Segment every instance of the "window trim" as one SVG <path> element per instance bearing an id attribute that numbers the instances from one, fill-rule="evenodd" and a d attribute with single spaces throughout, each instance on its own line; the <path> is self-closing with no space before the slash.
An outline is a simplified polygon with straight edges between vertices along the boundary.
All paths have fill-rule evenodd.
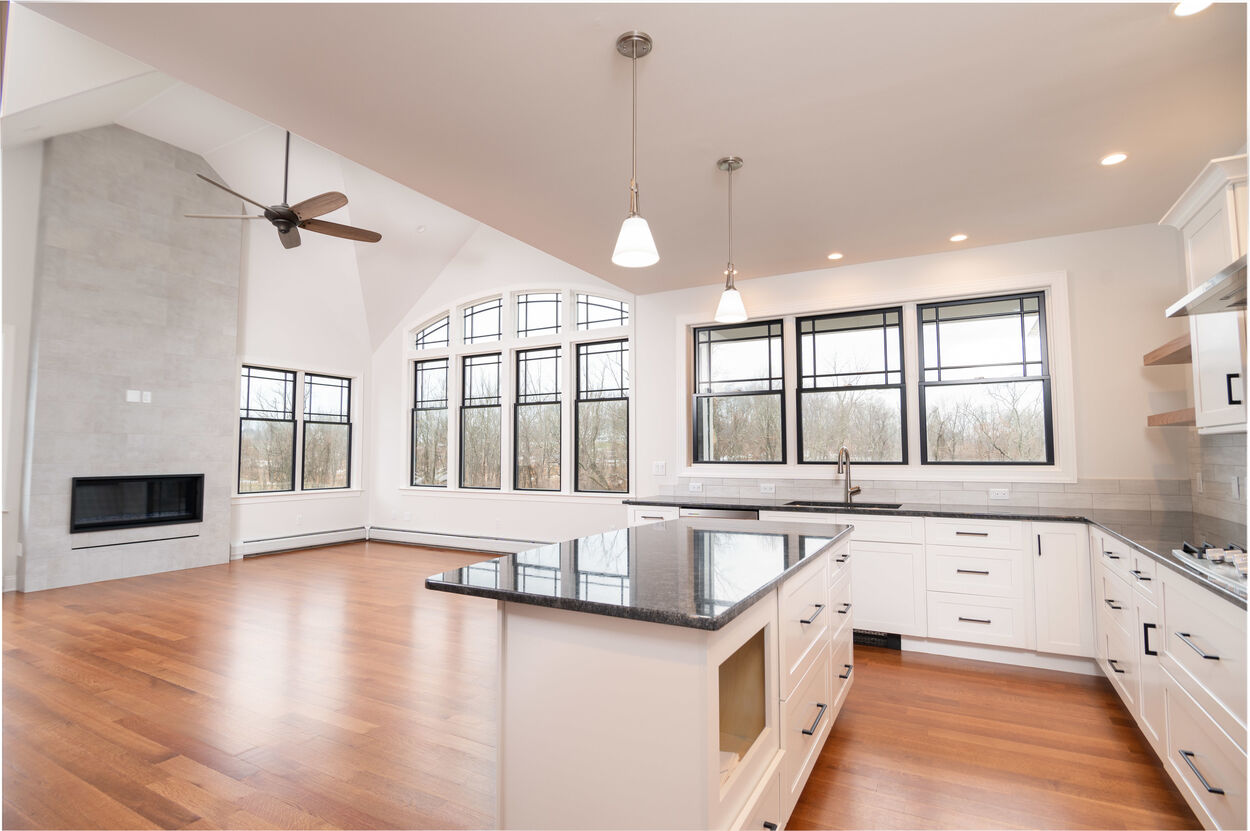
<path id="1" fill-rule="evenodd" d="M 603 339 L 583 340 L 575 343 L 572 364 L 575 386 L 573 400 L 573 494 L 609 494 L 625 496 L 632 492 L 632 472 L 634 445 L 632 434 L 633 429 L 632 418 L 634 380 L 633 373 L 633 360 L 634 354 L 632 337 L 617 337 Z M 607 401 L 624 401 L 626 417 L 625 431 L 626 449 L 625 486 L 623 491 L 586 489 L 581 487 L 580 464 L 580 404 L 587 402 L 602 402 Z M 582 399 L 580 363 L 582 347 L 607 343 L 624 343 L 630 361 L 629 380 L 624 397 Z"/>
<path id="2" fill-rule="evenodd" d="M 1055 467 L 1054 412 L 1049 339 L 1048 335 L 1046 291 L 1038 290 L 992 296 L 917 303 L 915 310 L 918 337 L 916 352 L 919 373 L 917 386 L 919 398 L 918 422 L 920 451 L 919 464 L 923 466 L 950 467 L 1001 467 L 1006 466 Z M 928 461 L 926 387 L 980 385 L 1042 381 L 1045 461 L 979 461 Z M 969 305 L 988 302 L 1011 300 L 1023 301 L 1036 296 L 1039 305 L 1038 314 L 1041 344 L 1040 359 L 1042 374 L 1038 376 L 1017 376 L 945 381 L 925 381 L 926 366 L 924 354 L 923 313 L 926 308 Z M 1022 367 L 1030 363 L 1025 355 L 1022 330 Z"/>
<path id="3" fill-rule="evenodd" d="M 837 461 L 805 460 L 803 454 L 803 398 L 805 394 L 865 389 L 875 389 L 898 390 L 900 394 L 901 442 L 902 459 L 896 462 L 853 460 L 854 465 L 906 467 L 909 463 L 909 442 L 907 362 L 904 310 L 900 304 L 878 308 L 861 309 L 812 315 L 795 316 L 795 352 L 797 369 L 795 392 L 795 421 L 797 442 L 796 451 L 796 463 L 800 465 L 836 465 Z M 899 360 L 899 384 L 851 385 L 803 388 L 803 354 L 801 326 L 803 322 L 878 313 L 884 315 L 893 312 L 898 314 Z M 888 377 L 889 371 L 888 367 L 884 373 Z"/>
<path id="4" fill-rule="evenodd" d="M 346 382 L 347 402 L 345 421 L 325 421 L 309 417 L 306 408 L 302 413 L 300 451 L 300 491 L 350 490 L 352 486 L 353 434 L 352 405 L 352 378 L 316 372 L 300 371 L 306 398 L 308 393 L 307 387 L 309 376 L 333 379 Z M 319 424 L 346 425 L 347 433 L 346 485 L 341 486 L 317 487 L 310 488 L 306 484 L 306 455 L 307 427 L 308 423 Z"/>
<path id="5" fill-rule="evenodd" d="M 693 388 L 690 405 L 691 410 L 690 456 L 694 464 L 707 465 L 771 465 L 784 464 L 788 456 L 787 409 L 785 327 L 784 318 L 765 318 L 737 324 L 720 324 L 692 328 L 694 366 L 691 379 Z M 780 461 L 698 460 L 696 455 L 700 446 L 700 424 L 698 403 L 700 399 L 754 396 L 760 395 L 777 395 L 780 401 L 780 422 L 781 428 Z M 779 389 L 730 392 L 726 393 L 702 393 L 698 391 L 699 333 L 712 330 L 723 331 L 741 328 L 746 328 L 776 324 L 779 330 L 781 360 Z M 771 376 L 765 380 L 771 384 L 773 380 Z M 772 336 L 768 334 L 767 339 L 771 340 Z"/>

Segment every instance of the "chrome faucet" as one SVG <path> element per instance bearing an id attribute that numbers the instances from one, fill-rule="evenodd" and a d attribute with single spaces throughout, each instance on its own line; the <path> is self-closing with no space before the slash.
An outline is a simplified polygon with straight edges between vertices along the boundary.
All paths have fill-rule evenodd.
<path id="1" fill-rule="evenodd" d="M 853 496 L 861 492 L 861 487 L 851 485 L 851 460 L 849 448 L 845 444 L 838 450 L 837 463 L 837 474 L 844 474 L 844 482 L 845 488 L 843 501 L 850 505 Z"/>

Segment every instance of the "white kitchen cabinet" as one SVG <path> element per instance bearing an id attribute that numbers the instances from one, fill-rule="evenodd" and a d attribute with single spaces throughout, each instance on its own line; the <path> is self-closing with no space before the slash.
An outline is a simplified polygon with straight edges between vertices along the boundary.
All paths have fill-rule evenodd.
<path id="1" fill-rule="evenodd" d="M 630 526 L 634 526 L 675 519 L 679 518 L 679 509 L 675 507 L 636 506 L 630 508 L 628 514 L 628 522 Z"/>
<path id="2" fill-rule="evenodd" d="M 1094 654 L 1094 624 L 1090 577 L 1089 536 L 1084 523 L 1055 523 L 1033 522 L 1032 527 L 1035 548 L 1032 556 L 1036 651 L 1090 657 Z"/>
<path id="3" fill-rule="evenodd" d="M 1187 284 L 1189 289 L 1199 286 L 1245 253 L 1246 193 L 1246 155 L 1213 160 L 1160 222 L 1181 230 L 1186 258 Z M 1195 418 L 1200 432 L 1221 432 L 1244 427 L 1246 420 L 1245 389 L 1245 312 L 1223 312 L 1190 316 Z"/>
<path id="4" fill-rule="evenodd" d="M 926 562 L 924 546 L 861 541 L 853 536 L 851 545 L 852 557 L 852 598 L 856 628 L 919 637 L 927 637 L 926 594 Z"/>
<path id="5" fill-rule="evenodd" d="M 1153 748 L 1161 755 L 1166 751 L 1166 704 L 1164 691 L 1166 675 L 1162 667 L 1159 648 L 1162 636 L 1159 626 L 1160 617 L 1155 603 L 1143 597 L 1137 597 L 1135 603 L 1137 624 L 1134 635 L 1139 639 L 1138 657 L 1139 665 L 1140 691 L 1138 721 L 1139 726 Z"/>
<path id="6" fill-rule="evenodd" d="M 1210 720 L 1202 707 L 1170 676 L 1166 676 L 1165 696 L 1168 731 L 1167 750 L 1164 756 L 1165 766 L 1184 797 L 1206 829 L 1245 829 L 1247 825 L 1247 761 L 1245 752 Z"/>

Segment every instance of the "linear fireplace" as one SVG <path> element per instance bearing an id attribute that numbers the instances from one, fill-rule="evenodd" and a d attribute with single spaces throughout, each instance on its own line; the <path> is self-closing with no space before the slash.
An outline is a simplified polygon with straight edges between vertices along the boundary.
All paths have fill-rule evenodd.
<path id="1" fill-rule="evenodd" d="M 203 474 L 181 475 L 104 477 L 75 477 L 72 481 L 71 514 L 71 533 L 174 523 L 201 522 L 203 512 Z"/>

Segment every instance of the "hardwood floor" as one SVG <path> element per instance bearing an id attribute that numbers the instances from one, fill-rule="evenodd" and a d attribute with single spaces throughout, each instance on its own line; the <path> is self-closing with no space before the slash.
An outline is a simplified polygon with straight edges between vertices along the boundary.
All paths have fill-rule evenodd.
<path id="1" fill-rule="evenodd" d="M 3 824 L 5 828 L 453 828 L 493 826 L 496 693 L 496 622 L 493 602 L 424 590 L 424 576 L 482 557 L 382 543 L 355 543 L 165 574 L 3 598 Z M 943 827 L 1154 828 L 1198 826 L 1105 681 L 859 647 L 854 688 L 790 824 L 792 828 L 936 828 Z"/>

